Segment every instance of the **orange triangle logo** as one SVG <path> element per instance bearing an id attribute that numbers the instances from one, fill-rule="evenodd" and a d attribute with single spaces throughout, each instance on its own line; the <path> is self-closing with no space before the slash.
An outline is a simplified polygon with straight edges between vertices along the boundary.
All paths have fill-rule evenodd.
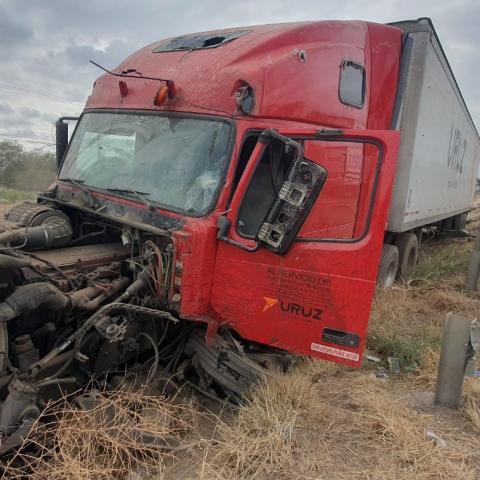
<path id="1" fill-rule="evenodd" d="M 262 312 L 264 312 L 271 308 L 277 304 L 279 300 L 275 298 L 263 297 L 265 301 L 265 304 L 263 308 Z"/>

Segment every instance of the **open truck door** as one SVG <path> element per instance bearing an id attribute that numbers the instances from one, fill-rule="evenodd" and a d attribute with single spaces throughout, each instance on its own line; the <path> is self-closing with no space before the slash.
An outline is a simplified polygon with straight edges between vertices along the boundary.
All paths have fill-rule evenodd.
<path id="1" fill-rule="evenodd" d="M 394 131 L 293 129 L 289 131 L 266 130 L 261 134 L 231 198 L 230 208 L 219 220 L 218 245 L 211 300 L 219 325 L 231 328 L 247 340 L 355 366 L 360 366 L 363 352 L 390 201 L 400 134 Z"/>

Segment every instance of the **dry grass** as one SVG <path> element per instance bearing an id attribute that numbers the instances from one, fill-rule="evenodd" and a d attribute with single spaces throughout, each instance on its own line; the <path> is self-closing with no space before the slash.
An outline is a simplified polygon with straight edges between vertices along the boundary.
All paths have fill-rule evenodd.
<path id="1" fill-rule="evenodd" d="M 480 378 L 467 378 L 464 387 L 464 398 L 463 413 L 465 417 L 476 432 L 480 433 Z"/>
<path id="2" fill-rule="evenodd" d="M 46 408 L 29 437 L 25 441 L 23 450 L 11 459 L 2 478 L 9 479 L 29 478 L 35 480 L 107 480 L 123 478 L 132 471 L 139 471 L 150 474 L 162 472 L 181 444 L 183 435 L 195 425 L 193 411 L 190 405 L 175 404 L 159 396 L 125 390 L 119 390 L 109 393 L 96 393 L 95 397 L 89 397 L 83 409 L 69 403 L 67 399 Z"/>
<path id="3" fill-rule="evenodd" d="M 478 296 L 466 295 L 463 289 L 467 262 L 474 242 L 466 239 L 444 241 L 437 241 L 432 244 L 427 242 L 420 262 L 407 285 L 397 286 L 390 290 L 377 292 L 372 311 L 369 328 L 368 347 L 383 356 L 398 356 L 403 366 L 417 370 L 422 369 L 425 363 L 431 361 L 432 351 L 438 351 L 445 317 L 447 312 L 454 311 L 476 319 L 480 314 L 480 300 Z"/>
<path id="4" fill-rule="evenodd" d="M 313 400 L 311 383 L 306 375 L 298 374 L 276 375 L 258 389 L 240 410 L 232 422 L 221 422 L 218 427 L 218 439 L 215 447 L 212 451 L 212 463 L 217 466 L 216 476 L 234 478 L 258 478 L 268 473 L 277 478 L 291 478 L 291 472 L 297 470 L 300 465 L 303 472 L 296 472 L 306 478 L 305 464 L 307 457 L 299 462 L 303 453 L 298 443 L 297 433 L 307 412 L 312 412 Z M 320 404 L 314 411 L 319 414 Z M 310 469 L 312 465 L 307 465 L 306 471 Z"/>
<path id="5" fill-rule="evenodd" d="M 339 371 L 333 376 L 330 368 L 315 371 L 315 367 L 310 364 L 289 375 L 279 375 L 261 386 L 246 405 L 242 407 L 233 422 L 219 424 L 217 443 L 212 447 L 203 469 L 207 478 L 232 479 L 325 479 L 333 480 L 356 479 L 380 480 L 407 479 L 446 479 L 461 478 L 466 480 L 478 478 L 480 467 L 478 455 L 455 443 L 463 437 L 455 429 L 438 423 L 432 415 L 416 412 L 394 396 L 392 385 L 378 380 L 375 376 L 347 370 Z M 448 448 L 442 448 L 426 436 L 430 429 L 446 440 Z M 480 447 L 478 440 L 475 448 Z"/>

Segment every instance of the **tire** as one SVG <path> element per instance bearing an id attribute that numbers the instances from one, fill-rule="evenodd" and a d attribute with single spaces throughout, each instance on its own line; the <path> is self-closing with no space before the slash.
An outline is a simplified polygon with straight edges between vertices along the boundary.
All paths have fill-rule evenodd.
<path id="1" fill-rule="evenodd" d="M 399 257 L 398 248 L 394 245 L 384 244 L 383 246 L 381 259 L 377 279 L 377 286 L 384 289 L 387 289 L 392 287 L 395 281 L 397 274 L 399 262 Z"/>
<path id="2" fill-rule="evenodd" d="M 453 217 L 453 230 L 457 231 L 461 231 L 465 230 L 466 226 L 467 215 L 466 213 L 462 213 Z"/>
<path id="3" fill-rule="evenodd" d="M 453 228 L 453 218 L 451 217 L 441 221 L 440 228 L 441 232 L 444 233 L 450 232 Z"/>
<path id="4" fill-rule="evenodd" d="M 395 245 L 398 249 L 399 259 L 398 278 L 404 281 L 408 280 L 418 260 L 419 252 L 419 245 L 417 236 L 413 233 L 407 232 L 409 233 L 403 233 L 398 235 L 395 240 Z"/>

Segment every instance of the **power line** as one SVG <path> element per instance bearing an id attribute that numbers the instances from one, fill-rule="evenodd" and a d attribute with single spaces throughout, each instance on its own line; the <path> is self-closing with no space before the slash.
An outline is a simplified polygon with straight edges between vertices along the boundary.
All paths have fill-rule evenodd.
<path id="1" fill-rule="evenodd" d="M 39 92 L 29 90 L 10 85 L 0 84 L 0 90 L 8 91 L 8 92 L 19 95 L 26 95 L 45 99 L 54 102 L 69 104 L 74 104 L 78 105 L 83 106 L 82 102 L 73 101 L 59 96 L 51 95 Z"/>
<path id="2" fill-rule="evenodd" d="M 0 137 L 6 137 L 4 141 L 11 141 L 23 143 L 31 143 L 42 144 L 50 146 L 56 146 L 56 142 L 52 143 L 52 140 L 29 140 L 22 136 L 10 135 L 4 134 L 0 134 Z"/>
<path id="3" fill-rule="evenodd" d="M 0 134 L 7 135 L 13 134 L 14 135 L 23 135 L 27 136 L 38 135 L 38 134 L 42 135 L 52 135 L 52 130 L 46 129 L 32 129 L 28 128 L 20 129 L 15 129 L 15 131 L 12 131 L 12 129 L 2 129 L 2 131 L 0 131 Z"/>
<path id="4" fill-rule="evenodd" d="M 27 138 L 27 139 L 31 138 L 34 134 L 29 132 L 0 132 L 0 136 L 16 137 L 21 138 Z"/>

